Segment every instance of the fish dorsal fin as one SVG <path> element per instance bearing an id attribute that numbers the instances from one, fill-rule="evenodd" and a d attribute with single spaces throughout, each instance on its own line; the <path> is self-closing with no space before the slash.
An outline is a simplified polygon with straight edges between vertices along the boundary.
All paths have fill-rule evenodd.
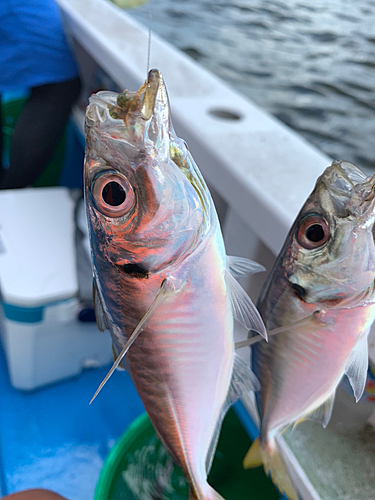
<path id="1" fill-rule="evenodd" d="M 267 339 L 267 332 L 259 313 L 249 296 L 241 286 L 227 269 L 225 276 L 234 318 L 242 324 L 246 329 L 255 331 Z"/>
<path id="2" fill-rule="evenodd" d="M 173 291 L 173 287 L 169 287 L 166 278 L 162 283 L 160 288 L 154 300 L 137 326 L 129 338 L 106 376 L 99 386 L 93 397 L 90 402 L 90 404 L 92 403 L 110 377 L 126 355 L 131 346 L 135 341 L 139 335 L 146 326 L 148 321 L 164 301 L 167 296 Z"/>
<path id="3" fill-rule="evenodd" d="M 260 386 L 259 381 L 246 362 L 242 360 L 239 355 L 235 354 L 234 357 L 234 363 L 231 383 L 227 397 L 216 425 L 206 459 L 206 470 L 208 474 L 211 467 L 217 445 L 218 440 L 222 423 L 223 420 L 229 408 L 241 397 L 246 393 L 259 390 Z"/>
<path id="4" fill-rule="evenodd" d="M 369 329 L 362 333 L 350 355 L 346 366 L 345 371 L 353 390 L 356 401 L 358 402 L 362 395 L 364 390 L 367 376 L 368 362 L 368 343 L 367 338 Z"/>
<path id="5" fill-rule="evenodd" d="M 313 420 L 318 422 L 322 424 L 323 428 L 327 426 L 331 417 L 335 396 L 335 390 L 326 400 L 326 401 L 306 417 L 307 420 Z"/>
<path id="6" fill-rule="evenodd" d="M 93 282 L 93 290 L 94 308 L 96 320 L 97 325 L 100 331 L 104 332 L 107 329 L 109 329 L 108 321 L 102 304 L 99 292 L 97 286 L 96 280 L 94 277 Z"/>
<path id="7" fill-rule="evenodd" d="M 264 271 L 267 270 L 263 266 L 249 259 L 243 257 L 231 256 L 227 256 L 227 268 L 234 278 L 238 279 L 238 278 Z"/>
<path id="8" fill-rule="evenodd" d="M 233 373 L 229 392 L 228 394 L 226 403 L 228 408 L 238 400 L 244 394 L 251 391 L 257 391 L 261 388 L 258 380 L 256 376 L 247 363 L 236 353 L 234 357 L 234 362 Z"/>

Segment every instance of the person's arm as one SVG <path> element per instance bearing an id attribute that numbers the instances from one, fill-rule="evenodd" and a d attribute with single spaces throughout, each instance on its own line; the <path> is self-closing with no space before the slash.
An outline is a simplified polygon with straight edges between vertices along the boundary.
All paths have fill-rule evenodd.
<path id="1" fill-rule="evenodd" d="M 67 500 L 67 499 L 58 494 L 48 490 L 42 489 L 33 489 L 8 495 L 4 497 L 3 496 L 3 500 Z"/>

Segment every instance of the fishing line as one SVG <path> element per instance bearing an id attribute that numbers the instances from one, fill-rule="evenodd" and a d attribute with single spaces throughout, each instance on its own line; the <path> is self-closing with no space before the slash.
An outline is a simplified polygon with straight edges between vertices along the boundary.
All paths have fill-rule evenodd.
<path id="1" fill-rule="evenodd" d="M 150 69 L 150 65 L 151 47 L 151 39 L 152 33 L 151 29 L 153 17 L 153 0 L 150 0 L 149 5 L 149 21 L 148 40 L 148 51 L 147 62 L 146 75 L 147 75 Z"/>
<path id="2" fill-rule="evenodd" d="M 299 320 L 288 325 L 284 326 L 268 331 L 268 337 L 282 333 L 290 333 L 297 330 L 298 331 L 301 327 L 310 326 L 310 333 L 317 328 L 321 328 L 323 323 L 318 319 L 321 312 L 320 310 L 317 310 L 308 316 Z M 250 346 L 263 340 L 266 341 L 261 335 L 257 335 L 235 343 L 235 349 Z M 325 324 L 327 325 L 333 322 L 328 320 Z M 312 323 L 312 320 L 318 320 L 318 321 Z"/>

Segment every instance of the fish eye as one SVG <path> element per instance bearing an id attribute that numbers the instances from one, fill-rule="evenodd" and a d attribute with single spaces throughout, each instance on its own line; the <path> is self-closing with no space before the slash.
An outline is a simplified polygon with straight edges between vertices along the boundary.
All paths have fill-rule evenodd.
<path id="1" fill-rule="evenodd" d="M 103 201 L 107 204 L 111 206 L 119 206 L 124 202 L 126 198 L 126 194 L 124 189 L 122 185 L 115 181 L 111 181 L 104 185 L 102 191 L 102 195 Z"/>
<path id="2" fill-rule="evenodd" d="M 126 214 L 133 204 L 134 198 L 134 192 L 126 178 L 120 174 L 111 172 L 107 172 L 95 179 L 92 188 L 92 192 L 97 208 L 103 215 L 114 218 L 120 217 Z"/>
<path id="3" fill-rule="evenodd" d="M 305 249 L 313 249 L 318 248 L 324 245 L 327 241 L 330 235 L 330 233 L 328 225 L 324 218 L 318 215 L 311 215 L 304 218 L 301 222 L 298 229 L 297 236 L 298 243 Z"/>

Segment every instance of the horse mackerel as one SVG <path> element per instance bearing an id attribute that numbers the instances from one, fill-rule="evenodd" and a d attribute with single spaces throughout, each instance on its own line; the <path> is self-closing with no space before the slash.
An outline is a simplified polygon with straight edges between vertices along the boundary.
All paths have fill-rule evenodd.
<path id="1" fill-rule="evenodd" d="M 244 467 L 254 467 L 262 463 L 280 489 L 292 500 L 298 500 L 298 495 L 291 480 L 277 443 L 277 436 L 288 426 L 306 419 L 314 419 L 326 426 L 330 417 L 336 389 L 343 375 L 347 374 L 357 400 L 361 397 L 365 385 L 368 362 L 367 336 L 375 315 L 375 251 L 373 230 L 375 215 L 375 175 L 371 180 L 352 164 L 342 161 L 332 163 L 318 179 L 315 188 L 298 215 L 259 297 L 258 308 L 270 333 L 269 343 L 259 342 L 252 347 L 252 367 L 261 384 L 257 399 L 261 420 L 260 440 L 255 441 L 244 460 Z M 271 330 L 281 328 L 281 332 L 273 335 Z"/>
<path id="2" fill-rule="evenodd" d="M 181 468 L 190 484 L 190 499 L 214 500 L 222 497 L 206 482 L 223 417 L 229 405 L 244 392 L 255 388 L 258 382 L 248 367 L 234 354 L 233 317 L 238 318 L 248 328 L 254 328 L 265 336 L 265 328 L 252 302 L 233 277 L 262 270 L 261 266 L 241 258 L 226 257 L 217 215 L 209 191 L 184 141 L 178 138 L 173 130 L 166 88 L 159 70 L 151 70 L 145 84 L 136 92 L 100 92 L 92 96 L 86 114 L 85 194 L 93 263 L 96 312 L 99 328 L 109 328 L 116 353 L 121 353 L 116 364 L 125 363 L 158 436 L 170 454 Z"/>

